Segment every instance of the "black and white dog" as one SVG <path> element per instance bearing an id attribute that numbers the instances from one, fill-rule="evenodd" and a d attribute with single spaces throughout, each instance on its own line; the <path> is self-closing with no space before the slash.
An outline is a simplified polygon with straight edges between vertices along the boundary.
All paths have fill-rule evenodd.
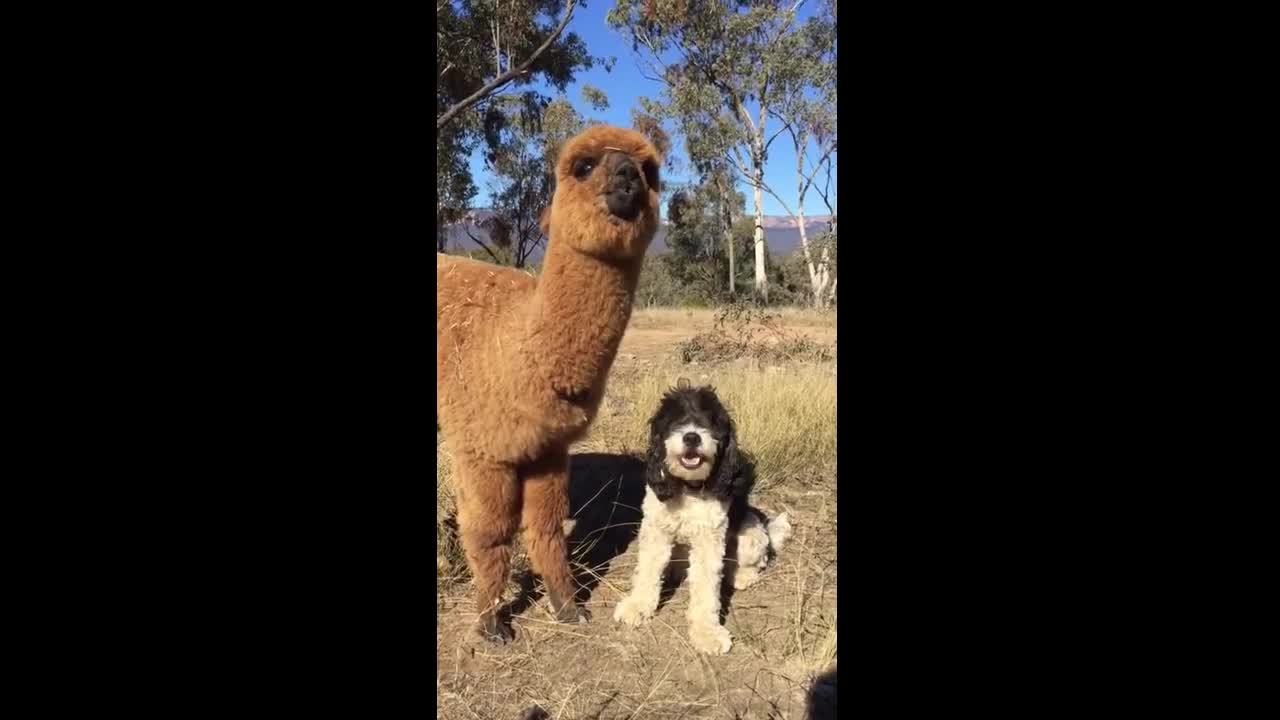
<path id="1" fill-rule="evenodd" d="M 688 614 L 691 643 L 699 652 L 725 654 L 733 644 L 730 634 L 720 623 L 720 593 L 727 552 L 733 587 L 740 589 L 753 585 L 768 562 L 771 551 L 778 552 L 792 531 L 785 513 L 768 522 L 764 513 L 748 505 L 747 498 L 754 482 L 754 469 L 748 458 L 738 449 L 734 424 L 712 387 L 693 388 L 683 377 L 663 398 L 650 423 L 650 445 L 646 462 L 646 488 L 638 546 L 638 558 L 630 594 L 615 608 L 614 620 L 636 626 L 652 618 L 659 602 L 663 574 L 676 543 L 689 545 L 688 581 L 690 596 Z"/>

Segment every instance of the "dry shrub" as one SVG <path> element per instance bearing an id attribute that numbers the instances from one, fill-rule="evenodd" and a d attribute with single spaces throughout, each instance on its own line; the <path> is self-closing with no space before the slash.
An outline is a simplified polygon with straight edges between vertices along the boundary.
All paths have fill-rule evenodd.
<path id="1" fill-rule="evenodd" d="M 724 362 L 745 358 L 774 363 L 828 361 L 835 359 L 834 347 L 817 342 L 807 335 L 786 328 L 779 314 L 749 305 L 738 304 L 725 306 L 717 313 L 712 330 L 694 336 L 677 344 L 677 354 L 683 362 Z"/>

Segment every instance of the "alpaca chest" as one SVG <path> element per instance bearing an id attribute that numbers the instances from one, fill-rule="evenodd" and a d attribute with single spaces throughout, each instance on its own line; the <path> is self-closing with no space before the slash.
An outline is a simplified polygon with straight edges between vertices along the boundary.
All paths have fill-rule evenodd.
<path id="1" fill-rule="evenodd" d="M 646 495 L 642 507 L 645 523 L 651 522 L 678 541 L 688 542 L 696 538 L 711 535 L 724 535 L 728 524 L 728 501 L 689 495 L 680 495 L 664 502 L 657 499 L 650 488 L 646 488 Z"/>

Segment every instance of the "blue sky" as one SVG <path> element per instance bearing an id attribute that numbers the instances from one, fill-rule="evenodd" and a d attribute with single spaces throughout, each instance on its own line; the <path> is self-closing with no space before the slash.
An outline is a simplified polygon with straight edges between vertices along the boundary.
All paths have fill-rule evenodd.
<path id="1" fill-rule="evenodd" d="M 595 56 L 614 56 L 618 60 L 610 73 L 599 65 L 590 70 L 579 72 L 574 81 L 566 90 L 567 97 L 584 116 L 608 123 L 629 127 L 631 123 L 631 109 L 639 106 L 638 97 L 658 98 L 662 85 L 642 77 L 635 56 L 623 36 L 608 27 L 605 18 L 613 0 L 587 0 L 587 7 L 578 7 L 567 29 L 583 38 L 589 53 Z M 786 201 L 794 212 L 796 206 L 795 154 L 789 136 L 782 134 L 770 147 L 765 182 Z M 481 150 L 471 156 L 470 165 L 478 191 L 473 206 L 488 207 L 490 175 L 485 168 Z M 585 84 L 594 86 L 606 92 L 610 105 L 605 111 L 595 111 L 582 100 L 580 89 Z M 674 185 L 689 181 L 685 159 L 683 137 L 673 136 L 674 151 L 682 161 L 680 171 L 663 179 Z M 811 190 L 806 196 L 805 212 L 807 216 L 825 214 L 827 210 L 819 197 Z M 782 205 L 766 192 L 762 198 L 766 215 L 785 215 Z M 745 211 L 749 214 L 754 211 L 751 188 L 743 183 L 739 188 L 746 196 Z M 800 11 L 800 20 L 808 17 L 815 2 L 811 0 Z M 540 91 L 553 96 L 555 90 L 544 87 Z M 834 194 L 836 183 L 833 170 L 831 187 Z M 811 149 L 810 159 L 817 159 Z"/>

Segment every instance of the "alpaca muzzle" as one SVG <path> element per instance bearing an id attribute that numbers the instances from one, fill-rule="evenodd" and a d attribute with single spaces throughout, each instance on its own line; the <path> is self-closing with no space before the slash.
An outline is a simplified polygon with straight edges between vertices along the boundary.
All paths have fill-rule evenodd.
<path id="1" fill-rule="evenodd" d="M 604 195 L 609 212 L 613 215 L 627 221 L 634 220 L 639 214 L 647 195 L 647 188 L 641 174 L 629 156 L 623 153 L 614 151 L 607 154 L 604 159 L 604 168 L 608 174 L 607 183 Z"/>

